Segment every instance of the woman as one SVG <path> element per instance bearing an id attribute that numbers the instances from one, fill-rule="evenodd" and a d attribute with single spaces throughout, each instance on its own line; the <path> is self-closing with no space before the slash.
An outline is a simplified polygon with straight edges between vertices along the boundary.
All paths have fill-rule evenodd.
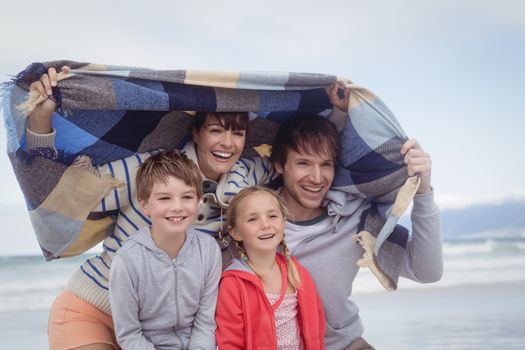
<path id="1" fill-rule="evenodd" d="M 59 295 L 51 310 L 48 329 L 50 349 L 108 349 L 119 348 L 115 338 L 108 295 L 109 273 L 112 258 L 118 249 L 131 233 L 141 227 L 149 224 L 149 219 L 140 212 L 135 193 L 135 173 L 138 167 L 150 154 L 145 153 L 99 166 L 98 170 L 109 174 L 126 184 L 126 190 L 113 189 L 92 212 L 96 215 L 105 215 L 116 214 L 114 229 L 106 233 L 101 254 L 85 261 L 73 275 L 66 286 L 66 290 Z M 198 210 L 196 225 L 199 230 L 214 235 L 222 229 L 223 209 L 227 207 L 231 197 L 243 188 L 270 181 L 275 175 L 268 159 L 256 157 L 250 159 L 243 163 L 237 163 L 244 147 L 248 122 L 248 113 L 203 113 L 196 114 L 192 131 L 192 140 L 182 149 L 199 167 L 204 178 L 203 186 L 204 194 Z M 47 99 L 30 114 L 26 140 L 28 149 L 42 147 L 53 148 L 55 135 L 50 121 L 57 104 L 52 100 L 52 88 L 57 85 L 57 71 L 51 67 L 40 79 L 31 84 L 30 91 L 37 91 Z M 342 100 L 337 95 L 337 88 L 332 88 L 329 93 L 332 103 L 341 110 L 348 110 L 348 90 Z M 61 72 L 68 73 L 69 67 L 63 67 Z"/>

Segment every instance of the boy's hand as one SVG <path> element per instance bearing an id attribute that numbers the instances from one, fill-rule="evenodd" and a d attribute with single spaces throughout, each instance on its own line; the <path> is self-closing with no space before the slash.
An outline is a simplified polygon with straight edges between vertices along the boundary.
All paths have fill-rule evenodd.
<path id="1" fill-rule="evenodd" d="M 421 182 L 417 193 L 426 193 L 432 190 L 430 183 L 431 175 L 431 158 L 429 154 L 423 151 L 423 150 L 416 139 L 410 139 L 405 142 L 401 149 L 401 154 L 405 155 L 404 161 L 407 165 L 409 177 L 419 174 L 421 179 Z"/>

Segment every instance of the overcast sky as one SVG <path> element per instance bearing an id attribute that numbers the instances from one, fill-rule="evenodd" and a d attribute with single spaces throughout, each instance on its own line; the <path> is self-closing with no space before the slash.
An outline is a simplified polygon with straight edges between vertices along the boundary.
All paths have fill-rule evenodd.
<path id="1" fill-rule="evenodd" d="M 0 3 L 0 81 L 6 80 L 32 62 L 61 59 L 164 69 L 273 70 L 329 73 L 346 77 L 376 93 L 394 112 L 410 137 L 416 137 L 433 158 L 433 181 L 438 202 L 443 208 L 481 202 L 491 202 L 513 197 L 525 198 L 524 172 L 525 118 L 522 105 L 525 81 L 525 2 L 507 0 L 497 1 L 427 1 L 419 0 L 381 1 L 327 0 L 321 1 L 211 1 L 49 1 L 42 3 L 26 0 Z M 0 254 L 39 253 L 26 213 L 23 198 L 6 155 L 4 129 L 0 126 L 0 226 Z"/>

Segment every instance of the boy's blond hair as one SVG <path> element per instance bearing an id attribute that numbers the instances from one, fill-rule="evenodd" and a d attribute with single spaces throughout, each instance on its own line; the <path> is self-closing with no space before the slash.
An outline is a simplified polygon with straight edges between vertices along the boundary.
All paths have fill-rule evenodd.
<path id="1" fill-rule="evenodd" d="M 200 171 L 196 164 L 192 161 L 183 153 L 177 150 L 164 150 L 154 154 L 142 163 L 137 173 L 136 178 L 137 197 L 141 200 L 148 200 L 152 189 L 155 183 L 159 183 L 167 184 L 169 177 L 173 177 L 183 181 L 186 185 L 195 189 L 198 199 L 202 198 L 202 179 Z"/>

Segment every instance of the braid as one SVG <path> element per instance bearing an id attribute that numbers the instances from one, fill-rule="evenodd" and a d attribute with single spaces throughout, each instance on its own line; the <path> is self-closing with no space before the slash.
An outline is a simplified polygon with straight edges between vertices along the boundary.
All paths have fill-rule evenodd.
<path id="1" fill-rule="evenodd" d="M 257 268 L 250 262 L 249 257 L 243 245 L 242 241 L 235 241 L 236 247 L 240 256 L 240 257 L 254 272 L 258 277 L 262 279 L 264 277 L 263 276 Z"/>
<path id="2" fill-rule="evenodd" d="M 301 287 L 301 282 L 299 274 L 296 266 L 294 262 L 291 258 L 291 255 L 289 249 L 286 244 L 284 237 L 283 238 L 283 239 L 280 243 L 281 250 L 283 254 L 286 258 L 287 273 L 288 281 L 295 289 L 297 289 Z"/>
<path id="3" fill-rule="evenodd" d="M 291 255 L 289 249 L 286 244 L 285 241 L 284 236 L 283 239 L 279 244 L 282 252 L 285 257 L 288 262 L 291 258 Z"/>
<path id="4" fill-rule="evenodd" d="M 228 210 L 228 228 L 232 229 L 236 227 L 238 208 L 241 202 L 247 197 L 254 193 L 261 192 L 269 195 L 274 198 L 283 217 L 283 221 L 286 216 L 287 211 L 281 198 L 269 188 L 258 186 L 253 186 L 242 190 L 234 196 L 230 202 Z M 301 287 L 300 277 L 295 263 L 291 258 L 290 252 L 286 244 L 283 235 L 283 239 L 279 244 L 282 252 L 286 258 L 287 280 L 296 289 Z M 259 278 L 263 279 L 264 277 L 251 262 L 242 241 L 236 241 L 235 244 L 240 257 L 254 272 Z"/>
<path id="5" fill-rule="evenodd" d="M 242 260 L 246 262 L 248 261 L 248 256 L 245 249 L 242 243 L 242 241 L 235 241 L 235 244 L 238 252 Z"/>

